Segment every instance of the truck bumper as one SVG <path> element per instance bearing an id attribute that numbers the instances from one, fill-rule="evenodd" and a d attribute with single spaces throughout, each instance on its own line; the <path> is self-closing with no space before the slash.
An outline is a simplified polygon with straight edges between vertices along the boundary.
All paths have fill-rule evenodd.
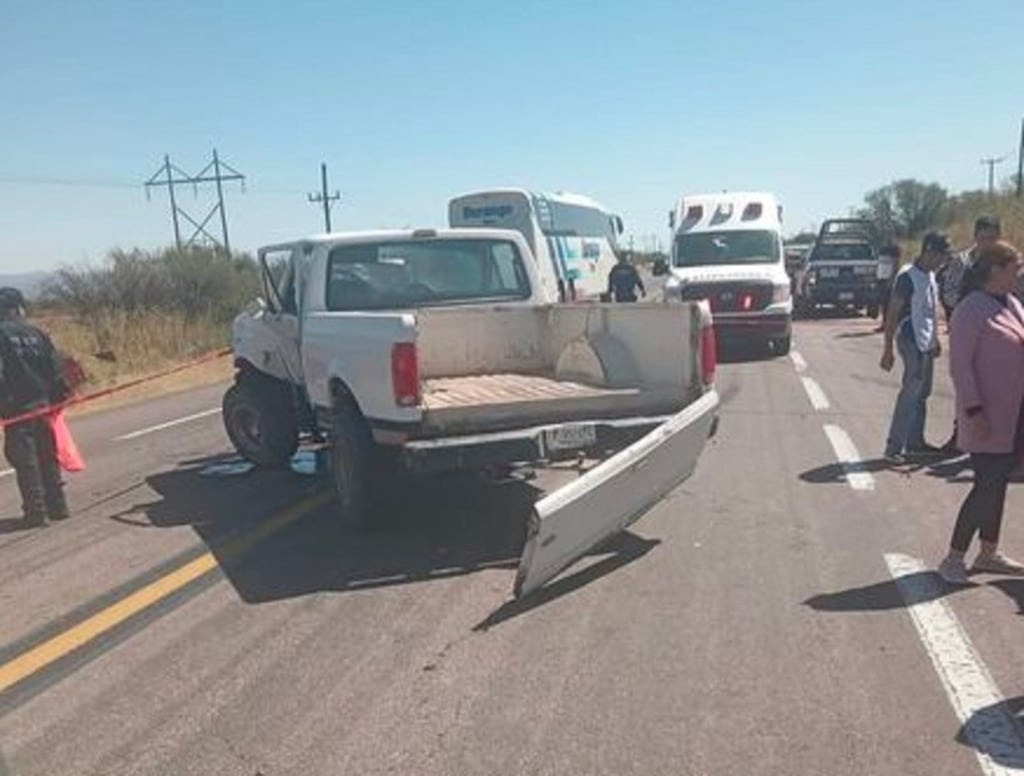
<path id="1" fill-rule="evenodd" d="M 712 317 L 716 335 L 721 342 L 737 342 L 755 340 L 778 340 L 791 336 L 792 328 L 792 315 L 787 313 L 778 313 L 756 314 L 727 315 L 718 314 Z"/>
<path id="2" fill-rule="evenodd" d="M 881 289 L 877 286 L 859 286 L 849 287 L 837 286 L 833 287 L 818 285 L 807 290 L 805 297 L 812 305 L 828 304 L 833 305 L 846 305 L 856 307 L 865 307 L 879 304 L 881 297 Z"/>
<path id="3" fill-rule="evenodd" d="M 477 469 L 495 466 L 573 459 L 581 453 L 588 457 L 603 457 L 630 445 L 673 417 L 669 415 L 615 420 L 602 419 L 532 427 L 524 429 L 435 439 L 406 441 L 401 447 L 401 457 L 406 468 L 414 474 L 424 474 L 465 469 Z M 711 436 L 717 433 L 718 419 L 716 412 L 711 428 Z"/>

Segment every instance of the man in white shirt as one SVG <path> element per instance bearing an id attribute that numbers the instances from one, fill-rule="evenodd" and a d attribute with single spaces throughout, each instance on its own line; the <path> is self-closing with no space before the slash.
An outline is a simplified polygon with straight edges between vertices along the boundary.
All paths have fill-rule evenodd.
<path id="1" fill-rule="evenodd" d="M 928 444 L 924 437 L 926 422 L 926 404 L 932 390 L 934 358 L 940 353 L 937 324 L 938 290 L 934 272 L 948 260 L 951 245 L 945 234 L 930 232 L 924 236 L 920 256 L 897 275 L 885 320 L 884 349 L 880 365 L 883 370 L 891 371 L 895 363 L 894 342 L 905 367 L 901 387 L 895 406 L 885 450 L 885 458 L 892 464 L 905 463 L 907 454 L 937 454 L 938 449 Z"/>

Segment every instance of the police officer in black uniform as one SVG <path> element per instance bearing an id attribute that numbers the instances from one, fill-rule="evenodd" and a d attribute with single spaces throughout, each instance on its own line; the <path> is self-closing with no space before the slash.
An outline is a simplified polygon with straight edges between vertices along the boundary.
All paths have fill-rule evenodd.
<path id="1" fill-rule="evenodd" d="M 25 301 L 21 292 L 13 288 L 0 288 L 0 414 L 6 419 L 63 402 L 70 395 L 61 360 L 49 337 L 42 331 L 25 320 Z M 69 517 L 57 456 L 54 435 L 46 416 L 9 425 L 4 427 L 4 454 L 14 470 L 23 502 L 23 516 L 28 526 L 42 526 L 48 519 L 60 521 Z"/>
<path id="2" fill-rule="evenodd" d="M 638 287 L 641 295 L 646 296 L 646 292 L 641 278 L 638 271 L 629 261 L 629 259 L 624 255 L 619 257 L 617 264 L 609 271 L 608 282 L 608 294 L 616 302 L 637 302 L 637 297 L 635 292 Z"/>

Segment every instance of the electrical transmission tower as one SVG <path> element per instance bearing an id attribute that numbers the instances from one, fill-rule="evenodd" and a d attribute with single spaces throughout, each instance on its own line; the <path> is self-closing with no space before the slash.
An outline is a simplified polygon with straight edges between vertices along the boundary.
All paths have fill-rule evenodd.
<path id="1" fill-rule="evenodd" d="M 164 187 L 168 189 L 176 247 L 180 250 L 194 245 L 200 236 L 230 254 L 230 243 L 223 191 L 223 183 L 236 180 L 242 182 L 241 186 L 243 193 L 245 176 L 221 160 L 215 148 L 212 153 L 212 160 L 197 175 L 191 176 L 170 161 L 169 156 L 165 155 L 163 164 L 145 184 L 147 198 L 152 187 Z M 198 185 L 206 183 L 216 183 L 217 202 L 201 221 L 197 221 L 178 204 L 175 192 L 175 186 L 192 185 L 194 193 L 198 195 Z M 219 214 L 221 224 L 221 240 L 217 239 L 207 228 L 214 216 Z M 180 218 L 188 222 L 195 229 L 186 241 L 182 242 Z"/>
<path id="2" fill-rule="evenodd" d="M 309 203 L 322 204 L 326 232 L 331 232 L 331 207 L 332 203 L 341 199 L 340 192 L 336 191 L 331 195 L 328 194 L 327 167 L 325 163 L 321 163 L 321 191 L 316 194 L 308 194 L 307 196 Z"/>

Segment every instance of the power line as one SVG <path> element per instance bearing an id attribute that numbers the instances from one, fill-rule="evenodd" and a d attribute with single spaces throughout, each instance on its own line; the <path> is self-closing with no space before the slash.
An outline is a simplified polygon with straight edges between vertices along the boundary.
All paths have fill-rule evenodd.
<path id="1" fill-rule="evenodd" d="M 314 194 L 307 194 L 307 198 L 310 203 L 317 204 L 322 204 L 326 232 L 329 233 L 332 231 L 330 214 L 332 203 L 341 200 L 340 192 L 336 190 L 333 195 L 328 193 L 328 187 L 327 168 L 326 163 L 321 163 L 321 192 Z"/>
<path id="2" fill-rule="evenodd" d="M 171 162 L 169 156 L 165 155 L 163 164 L 144 185 L 148 198 L 151 187 L 166 187 L 168 191 L 176 248 L 180 249 L 192 246 L 200 236 L 217 246 L 230 254 L 230 243 L 223 191 L 223 182 L 236 180 L 241 182 L 241 190 L 245 191 L 244 182 L 245 176 L 219 158 L 216 148 L 212 153 L 212 160 L 197 174 L 193 176 L 185 172 Z M 175 193 L 175 186 L 191 185 L 197 194 L 199 184 L 214 183 L 216 187 L 217 202 L 202 220 L 198 221 L 178 205 Z M 207 228 L 214 216 L 219 214 L 221 224 L 221 241 L 213 236 Z M 194 229 L 190 237 L 182 243 L 179 216 L 190 223 Z"/>
<path id="3" fill-rule="evenodd" d="M 131 181 L 124 179 L 114 179 L 66 178 L 42 175 L 6 174 L 0 172 L 0 185 L 45 185 L 87 188 L 113 188 L 136 189 L 139 184 L 135 181 Z"/>

